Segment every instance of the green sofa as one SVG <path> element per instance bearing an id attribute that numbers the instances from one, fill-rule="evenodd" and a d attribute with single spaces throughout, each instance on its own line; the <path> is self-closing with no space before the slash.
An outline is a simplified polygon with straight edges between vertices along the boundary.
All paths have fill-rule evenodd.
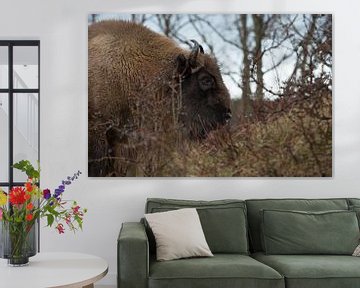
<path id="1" fill-rule="evenodd" d="M 360 199 L 271 199 L 203 201 L 160 199 L 147 199 L 145 213 L 153 213 L 191 207 L 197 208 L 204 234 L 214 257 L 184 259 L 160 262 L 155 260 L 156 250 L 154 236 L 143 220 L 136 223 L 123 223 L 118 240 L 118 288 L 124 288 L 220 288 L 322 288 L 353 288 L 360 287 L 360 257 L 351 256 L 351 252 L 359 242 L 359 227 L 357 216 L 360 212 Z M 333 237 L 321 237 L 325 228 L 344 230 Z M 311 231 L 313 224 L 319 225 L 318 229 Z M 319 254 L 315 254 L 318 248 Z M 302 234 L 306 239 L 305 243 Z"/>

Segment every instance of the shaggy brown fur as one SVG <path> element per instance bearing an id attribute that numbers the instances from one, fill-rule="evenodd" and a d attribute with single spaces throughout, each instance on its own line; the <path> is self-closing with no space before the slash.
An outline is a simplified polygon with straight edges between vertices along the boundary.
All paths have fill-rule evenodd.
<path id="1" fill-rule="evenodd" d="M 89 86 L 89 99 L 88 103 L 89 121 L 89 176 L 109 176 L 114 167 L 118 167 L 116 175 L 128 175 L 129 169 L 128 165 L 136 162 L 136 148 L 127 149 L 126 153 L 117 153 L 120 143 L 129 144 L 130 138 L 134 141 L 140 134 L 135 132 L 142 128 L 150 131 L 160 130 L 159 125 L 166 133 L 170 132 L 164 127 L 179 121 L 190 138 L 198 138 L 205 137 L 207 132 L 226 122 L 229 113 L 230 99 L 215 60 L 207 54 L 197 53 L 195 69 L 189 69 L 187 61 L 190 56 L 190 51 L 183 49 L 170 39 L 152 31 L 144 26 L 130 22 L 118 21 L 105 21 L 89 26 L 89 64 L 88 68 Z M 209 74 L 215 83 L 211 89 L 199 90 L 199 77 L 207 77 Z M 125 158 L 126 165 L 114 164 L 110 157 Z M 180 76 L 180 71 L 184 72 L 184 78 Z"/>

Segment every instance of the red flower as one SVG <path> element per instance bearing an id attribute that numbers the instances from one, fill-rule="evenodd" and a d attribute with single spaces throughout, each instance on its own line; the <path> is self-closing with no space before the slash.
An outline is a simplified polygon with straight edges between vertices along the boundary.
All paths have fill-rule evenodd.
<path id="1" fill-rule="evenodd" d="M 24 204 L 26 200 L 25 195 L 25 189 L 22 187 L 13 187 L 10 192 L 9 195 L 9 200 L 12 205 L 19 205 Z"/>
<path id="2" fill-rule="evenodd" d="M 64 230 L 63 224 L 59 223 L 55 228 L 57 229 L 59 234 L 60 234 L 64 233 L 65 229 Z"/>
<path id="3" fill-rule="evenodd" d="M 31 203 L 29 203 L 28 205 L 27 203 L 26 209 L 29 210 L 33 209 L 34 207 L 35 206 Z"/>
<path id="4" fill-rule="evenodd" d="M 79 212 L 80 206 L 74 206 L 76 207 L 72 207 L 73 213 L 75 215 L 79 214 Z"/>
<path id="5" fill-rule="evenodd" d="M 31 221 L 33 219 L 33 215 L 32 214 L 28 214 L 27 216 L 26 214 L 26 219 L 27 221 Z"/>
<path id="6" fill-rule="evenodd" d="M 33 187 L 31 183 L 30 182 L 26 182 L 28 183 L 25 183 L 26 190 L 29 192 L 31 192 L 33 189 Z"/>
<path id="7" fill-rule="evenodd" d="M 31 195 L 27 193 L 26 193 L 24 197 L 26 199 L 24 200 L 29 200 L 31 197 Z"/>
<path id="8" fill-rule="evenodd" d="M 65 218 L 66 223 L 68 226 L 71 222 L 71 215 L 69 214 L 67 214 Z"/>

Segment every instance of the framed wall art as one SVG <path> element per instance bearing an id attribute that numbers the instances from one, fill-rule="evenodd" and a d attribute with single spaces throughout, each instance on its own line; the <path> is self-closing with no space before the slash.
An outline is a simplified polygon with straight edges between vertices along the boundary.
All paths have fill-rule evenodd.
<path id="1" fill-rule="evenodd" d="M 88 169 L 90 177 L 274 177 L 332 177 L 332 14 L 91 14 L 88 18 Z"/>

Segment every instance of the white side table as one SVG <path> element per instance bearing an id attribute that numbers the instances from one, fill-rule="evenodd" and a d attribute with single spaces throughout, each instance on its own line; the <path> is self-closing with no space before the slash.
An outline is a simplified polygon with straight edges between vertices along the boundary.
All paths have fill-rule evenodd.
<path id="1" fill-rule="evenodd" d="M 5 259 L 0 259 L 0 288 L 78 288 L 82 287 L 89 288 L 94 288 L 94 283 L 104 277 L 108 271 L 108 264 L 104 259 L 91 255 L 76 253 L 39 253 L 35 256 L 30 258 L 29 265 L 21 267 L 8 267 Z"/>

